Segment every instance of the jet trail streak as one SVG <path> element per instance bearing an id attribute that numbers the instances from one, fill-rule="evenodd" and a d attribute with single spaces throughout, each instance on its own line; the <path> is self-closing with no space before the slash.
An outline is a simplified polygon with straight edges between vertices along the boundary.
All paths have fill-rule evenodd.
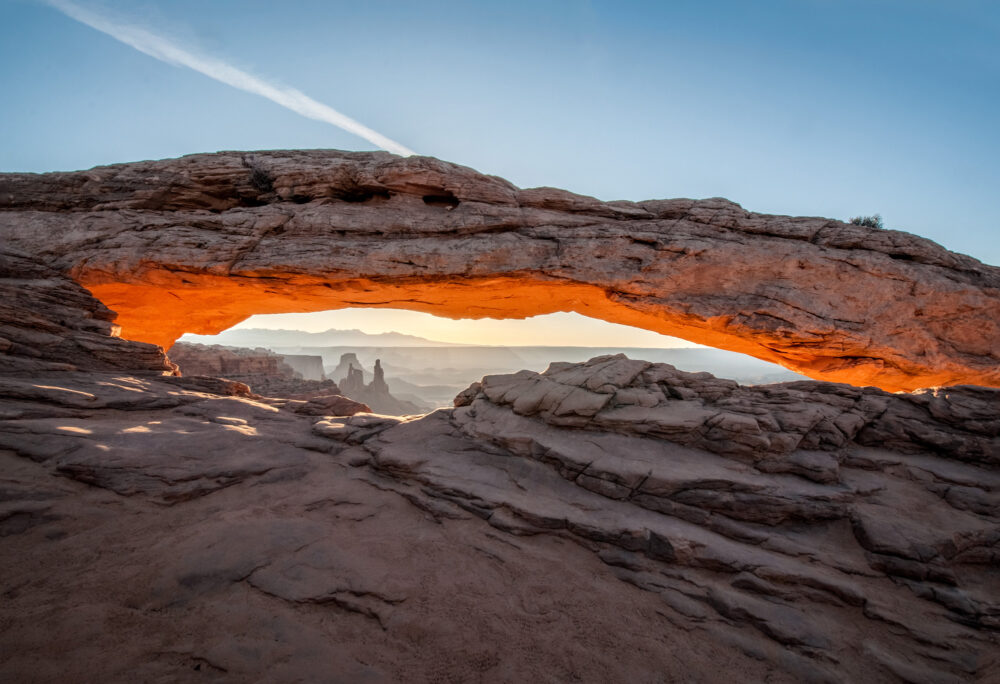
<path id="1" fill-rule="evenodd" d="M 68 0 L 44 0 L 49 4 L 71 18 L 159 60 L 173 65 L 187 67 L 211 78 L 236 88 L 262 96 L 305 117 L 329 123 L 356 135 L 385 150 L 404 156 L 414 155 L 413 151 L 351 118 L 295 89 L 274 85 L 220 60 L 210 57 L 193 54 L 168 40 L 139 27 L 117 23 Z"/>

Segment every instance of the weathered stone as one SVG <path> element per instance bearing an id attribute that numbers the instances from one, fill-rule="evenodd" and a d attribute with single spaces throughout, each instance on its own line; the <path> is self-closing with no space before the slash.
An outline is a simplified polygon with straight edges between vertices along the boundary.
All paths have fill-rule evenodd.
<path id="1" fill-rule="evenodd" d="M 651 434 L 621 421 L 615 431 L 599 425 L 600 411 L 583 428 L 561 425 L 557 413 L 515 413 L 519 387 L 536 387 L 529 372 L 471 387 L 467 405 L 411 419 L 372 414 L 311 419 L 291 401 L 207 393 L 201 379 L 94 372 L 49 372 L 3 402 L 10 412 L 0 419 L 0 458 L 7 458 L 0 496 L 0 535 L 8 562 L 0 568 L 5 594 L 0 617 L 20 627 L 0 634 L 5 675 L 40 667 L 34 634 L 61 638 L 60 662 L 85 672 L 88 649 L 109 637 L 65 622 L 76 610 L 115 618 L 129 633 L 128 647 L 105 659 L 101 676 L 116 681 L 149 667 L 175 676 L 192 662 L 210 662 L 229 672 L 222 680 L 300 677 L 335 643 L 343 672 L 373 661 L 420 678 L 432 666 L 415 655 L 448 643 L 465 653 L 485 639 L 536 654 L 528 665 L 501 648 L 516 680 L 585 639 L 590 651 L 573 656 L 604 679 L 637 681 L 669 643 L 683 649 L 685 666 L 699 672 L 753 672 L 756 679 L 860 680 L 887 666 L 865 646 L 876 643 L 937 679 L 993 677 L 1000 600 L 990 579 L 1000 550 L 997 465 L 991 459 L 963 462 L 941 448 L 912 454 L 850 443 L 809 454 L 797 467 L 769 473 L 797 453 L 772 452 L 763 461 L 678 442 L 688 433 Z M 591 375 L 608 400 L 705 405 L 752 412 L 759 424 L 779 424 L 790 405 L 776 388 L 747 388 L 654 365 L 639 374 L 609 372 L 626 361 L 608 356 L 588 364 L 559 365 L 581 390 Z M 869 391 L 798 382 L 799 406 L 850 412 Z M 530 616 L 566 616 L 567 624 L 550 634 Z M 238 650 L 213 636 L 220 625 L 230 625 Z M 161 661 L 164 642 L 193 660 Z M 506 388 L 498 404 L 485 396 L 490 385 Z M 939 421 L 941 431 L 961 418 L 957 408 Z M 879 395 L 884 402 L 913 402 L 907 395 Z M 674 399 L 673 382 L 690 393 Z"/>
<path id="2" fill-rule="evenodd" d="M 360 402 L 364 402 L 372 410 L 377 413 L 393 415 L 413 415 L 423 413 L 423 409 L 408 401 L 400 399 L 392 395 L 386 382 L 380 360 L 376 358 L 372 383 L 364 384 L 364 372 L 354 353 L 349 353 L 342 356 L 336 372 L 343 368 L 347 371 L 340 383 L 343 393 Z"/>
<path id="3" fill-rule="evenodd" d="M 33 258 L 4 249 L 0 356 L 0 679 L 8 681 L 151 681 L 330 681 L 535 681 L 656 681 L 677 676 L 698 681 L 994 681 L 1000 677 L 1000 604 L 995 573 L 1000 559 L 1000 390 L 967 386 L 900 394 L 819 382 L 743 387 L 734 382 L 618 356 L 486 378 L 456 396 L 455 407 L 420 416 L 328 415 L 364 407 L 338 396 L 262 397 L 241 381 L 175 374 L 159 348 L 114 337 L 113 315 L 80 287 Z M 694 218 L 745 232 L 757 217 L 695 203 L 608 204 L 547 190 L 518 191 L 497 180 L 439 190 L 457 170 L 425 160 L 401 168 L 389 158 L 361 154 L 340 169 L 371 159 L 388 165 L 393 189 L 383 196 L 373 181 L 309 185 L 317 170 L 304 168 L 300 185 L 276 175 L 272 193 L 295 204 L 299 192 L 330 193 L 330 204 L 399 203 L 398 194 L 423 193 L 419 207 L 398 211 L 399 224 L 419 233 L 421 206 L 459 216 L 475 194 L 488 205 L 622 222 L 655 210 L 686 231 Z M 197 215 L 225 222 L 262 196 L 233 190 L 229 174 L 197 175 L 206 158 L 193 158 L 194 182 L 173 176 L 165 193 L 148 193 L 136 208 L 135 178 L 104 190 L 104 171 L 58 178 L 34 204 L 51 213 L 69 209 L 80 192 L 59 190 L 69 177 L 123 205 L 115 216 L 148 218 L 173 202 L 223 211 Z M 782 226 L 831 250 L 845 249 L 845 234 L 810 234 L 808 224 L 786 219 Z M 900 239 L 915 263 L 951 269 L 939 250 Z M 96 207 L 74 207 L 91 221 Z"/>
<path id="4" fill-rule="evenodd" d="M 768 472 L 792 472 L 820 482 L 838 482 L 839 454 L 852 445 L 880 446 L 907 453 L 938 453 L 960 460 L 1000 464 L 1000 390 L 975 387 L 957 387 L 906 394 L 890 394 L 877 389 L 811 382 L 797 382 L 745 387 L 701 373 L 687 373 L 665 364 L 638 363 L 620 355 L 599 357 L 582 364 L 555 364 L 542 374 L 524 370 L 512 375 L 485 376 L 475 394 L 466 391 L 455 402 L 476 408 L 478 401 L 509 408 L 514 415 L 536 416 L 549 425 L 634 435 L 653 436 L 747 461 Z"/>
<path id="5" fill-rule="evenodd" d="M 79 285 L 42 262 L 39 258 L 17 251 L 7 244 L 0 244 L 0 373 L 27 374 L 56 370 L 71 371 L 80 369 L 145 371 L 162 374 L 175 372 L 176 367 L 167 360 L 162 350 L 153 345 L 120 339 L 120 328 L 113 323 L 116 315 Z"/>
<path id="6" fill-rule="evenodd" d="M 1000 270 L 906 233 L 862 227 L 833 220 L 754 214 L 724 199 L 605 202 L 549 188 L 520 190 L 504 180 L 430 158 L 330 151 L 257 152 L 250 168 L 245 154 L 232 152 L 104 167 L 70 174 L 0 174 L 0 239 L 72 275 L 115 311 L 126 337 L 169 347 L 183 332 L 217 333 L 254 313 L 321 310 L 370 305 L 413 309 L 453 317 L 519 317 L 568 310 L 757 356 L 815 378 L 900 390 L 959 384 L 1000 385 Z M 273 180 L 267 188 L 253 182 L 255 169 Z"/>
<path id="7" fill-rule="evenodd" d="M 254 392 L 261 395 L 308 400 L 314 397 L 338 395 L 342 394 L 337 383 L 322 376 L 322 364 L 321 357 L 298 356 L 294 357 L 278 354 L 263 348 L 252 349 L 188 343 L 177 343 L 172 346 L 168 353 L 172 361 L 178 365 L 181 373 L 185 375 L 220 377 L 246 384 Z M 299 365 L 305 365 L 306 360 L 313 360 L 312 366 L 318 366 L 320 378 L 306 379 L 288 363 L 292 360 Z"/>

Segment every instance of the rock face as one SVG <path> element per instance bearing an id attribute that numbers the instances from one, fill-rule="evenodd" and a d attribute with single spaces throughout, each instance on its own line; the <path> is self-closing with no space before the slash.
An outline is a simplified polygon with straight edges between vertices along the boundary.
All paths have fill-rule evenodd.
<path id="1" fill-rule="evenodd" d="M 0 259 L 0 682 L 73 682 L 536 681 L 1000 682 L 1000 389 L 956 385 L 906 394 L 817 381 L 751 386 L 617 355 L 482 379 L 457 396 L 454 407 L 405 418 L 354 412 L 359 405 L 341 396 L 265 398 L 240 381 L 178 373 L 158 346 L 118 338 L 113 313 L 59 269 L 105 266 L 108 273 L 142 274 L 152 291 L 197 291 L 209 269 L 225 282 L 271 280 L 275 290 L 331 284 L 304 250 L 295 278 L 235 264 L 269 258 L 254 246 L 222 269 L 210 243 L 164 242 L 144 271 L 125 256 L 140 234 L 113 222 L 175 217 L 195 205 L 203 226 L 164 225 L 162 234 L 204 236 L 221 225 L 240 226 L 236 212 L 286 208 L 293 214 L 333 206 L 387 203 L 395 211 L 402 195 L 423 192 L 420 205 L 460 216 L 479 180 L 445 195 L 426 179 L 437 162 L 348 154 L 346 168 L 367 159 L 397 184 L 386 199 L 361 172 L 292 196 L 285 185 L 234 191 L 229 175 L 162 176 L 139 208 L 129 166 L 119 187 L 112 171 L 24 180 L 48 188 L 0 216 L 23 243 L 50 220 L 79 220 L 32 256 L 4 241 Z M 930 246 L 896 273 L 946 275 L 960 289 L 991 271 L 968 261 L 931 265 Z M 594 221 L 596 206 L 651 211 L 645 205 L 597 205 L 580 199 L 544 211 Z M 989 354 L 965 354 L 928 347 L 925 368 L 962 358 L 967 370 Z M 397 216 L 416 241 L 425 227 L 406 204 Z M 90 193 L 124 205 L 117 213 L 75 202 Z M 844 256 L 821 235 L 804 249 Z M 467 237 L 487 243 L 512 232 L 503 227 Z M 943 301 L 915 286 L 907 302 Z M 195 269 L 183 263 L 200 248 L 208 261 Z M 992 306 L 988 289 L 979 289 L 979 312 Z M 522 191 L 539 202 L 569 195 Z M 270 368 L 268 360 L 244 361 L 235 368 Z M 371 388 L 387 390 L 379 363 Z M 292 202 L 248 206 L 272 195 Z M 951 317 L 959 332 L 966 321 L 964 308 Z M 542 210 L 524 200 L 525 221 Z M 88 233 L 108 249 L 89 252 Z M 676 219 L 678 233 L 690 229 L 691 218 Z M 497 254 L 502 265 L 522 253 Z M 510 206 L 481 196 L 486 207 Z"/>
<path id="2" fill-rule="evenodd" d="M 340 396 L 335 383 L 308 381 L 285 376 L 247 375 L 256 381 L 265 378 L 272 383 L 269 389 L 295 389 L 278 399 L 258 397 L 244 382 L 214 377 L 216 368 L 251 370 L 270 369 L 281 365 L 261 356 L 234 361 L 235 354 L 193 352 L 189 358 L 212 374 L 203 377 L 193 372 L 184 378 L 159 346 L 119 338 L 114 313 L 72 280 L 38 262 L 37 258 L 0 246 L 0 417 L 22 417 L 31 413 L 33 401 L 82 408 L 157 408 L 177 405 L 177 387 L 226 396 L 251 397 L 292 412 L 307 415 L 351 415 L 372 410 L 365 404 Z M 140 397 L 140 389 L 153 379 L 158 379 L 157 390 Z M 118 388 L 93 394 L 90 390 L 107 385 Z M 109 395 L 106 402 L 97 395 Z M 45 384 L 51 378 L 56 385 Z M 228 367 L 220 358 L 228 359 Z"/>
<path id="3" fill-rule="evenodd" d="M 255 393 L 270 396 L 304 398 L 308 396 L 336 395 L 341 393 L 336 382 L 326 379 L 305 379 L 288 361 L 288 357 L 260 348 L 254 350 L 216 345 L 205 345 L 190 343 L 178 343 L 169 349 L 169 356 L 179 367 L 183 374 L 222 377 L 247 384 Z M 296 363 L 307 368 L 323 367 L 321 357 L 298 356 Z M 310 359 L 305 364 L 302 359 Z"/>
<path id="4" fill-rule="evenodd" d="M 339 362 L 329 376 L 338 382 L 342 382 L 352 375 L 352 370 L 358 370 L 362 371 L 361 381 L 362 385 L 364 381 L 364 374 L 363 367 L 355 352 L 349 352 L 341 355 Z"/>
<path id="5" fill-rule="evenodd" d="M 283 362 L 292 368 L 294 372 L 306 380 L 314 380 L 321 381 L 327 379 L 324 372 L 322 357 L 317 355 L 293 354 L 281 354 Z"/>
<path id="6" fill-rule="evenodd" d="M 999 676 L 1000 568 L 1000 391 L 970 386 L 906 395 L 813 382 L 747 387 L 703 373 L 692 374 L 618 355 L 579 364 L 555 364 L 546 372 L 487 377 L 456 398 L 457 408 L 405 422 L 367 416 L 318 421 L 313 432 L 354 447 L 340 455 L 358 468 L 371 468 L 410 485 L 412 495 L 449 501 L 496 528 L 516 535 L 550 535 L 573 539 L 594 552 L 617 577 L 660 598 L 671 621 L 716 643 L 735 643 L 801 681 L 988 681 Z"/>
<path id="7" fill-rule="evenodd" d="M 429 158 L 329 151 L 206 154 L 51 175 L 9 174 L 0 175 L 0 240 L 70 274 L 118 313 L 124 336 L 169 347 L 182 332 L 216 333 L 255 313 L 326 310 L 349 306 L 381 306 L 414 309 L 452 317 L 520 317 L 566 309 L 756 356 L 815 378 L 900 390 L 959 384 L 1000 386 L 1000 270 L 905 233 L 872 229 L 825 219 L 759 215 L 723 199 L 604 202 L 549 188 L 521 190 L 503 180 Z"/>
<path id="8" fill-rule="evenodd" d="M 70 371 L 79 369 L 147 371 L 162 374 L 176 372 L 176 366 L 169 362 L 161 349 L 154 345 L 123 340 L 119 336 L 119 327 L 114 324 L 115 314 L 83 288 L 65 276 L 41 263 L 39 259 L 0 244 L 0 373 L 24 373 L 59 370 Z"/>
<path id="9" fill-rule="evenodd" d="M 377 413 L 391 415 L 411 415 L 423 412 L 420 407 L 412 403 L 395 397 L 389 392 L 389 388 L 384 378 L 384 372 L 378 359 L 375 362 L 372 382 L 365 385 L 364 380 L 364 372 L 353 353 L 343 354 L 337 368 L 347 367 L 347 375 L 340 384 L 344 394 L 358 401 L 362 401 Z"/>
<path id="10" fill-rule="evenodd" d="M 793 675 L 744 653 L 736 642 L 707 643 L 701 630 L 690 633 L 670 622 L 679 618 L 647 593 L 615 578 L 612 569 L 589 549 L 555 535 L 515 536 L 492 527 L 452 504 L 368 467 L 352 468 L 337 454 L 342 444 L 310 433 L 310 419 L 245 398 L 181 391 L 158 380 L 128 381 L 122 389 L 103 384 L 110 374 L 93 373 L 90 387 L 101 399 L 88 406 L 66 406 L 38 396 L 20 404 L 34 418 L 0 419 L 0 462 L 4 472 L 0 519 L 0 679 L 15 682 L 76 682 L 194 681 L 249 682 L 537 681 L 540 672 L 558 680 L 654 682 L 651 672 L 716 672 L 721 664 L 756 680 L 793 681 Z M 174 405 L 151 409 L 151 399 L 173 396 Z M 74 374 L 46 379 L 56 387 Z"/>
<path id="11" fill-rule="evenodd" d="M 268 399 L 231 380 L 176 375 L 158 348 L 113 337 L 109 313 L 77 285 L 22 255 L 5 255 L 4 346 L 0 353 L 0 592 L 0 680 L 63 681 L 67 671 L 79 682 L 176 681 L 196 676 L 223 682 L 328 680 L 332 671 L 348 681 L 536 681 L 542 672 L 559 681 L 745 680 L 783 682 L 900 681 L 992 681 L 1000 677 L 1000 516 L 1000 390 L 965 386 L 902 395 L 812 381 L 753 387 L 618 356 L 483 379 L 456 398 L 457 407 L 407 419 L 365 413 L 337 419 L 333 400 Z"/>
<path id="12" fill-rule="evenodd" d="M 1000 391 L 973 387 L 903 396 L 811 381 L 755 388 L 621 357 L 603 357 L 584 364 L 555 364 L 548 372 L 492 376 L 460 395 L 457 407 L 410 419 L 364 414 L 346 418 L 316 417 L 249 395 L 185 384 L 200 379 L 103 371 L 46 371 L 0 401 L 0 458 L 4 471 L 0 518 L 0 588 L 0 677 L 13 681 L 57 681 L 71 670 L 76 682 L 175 681 L 197 674 L 217 682 L 325 680 L 332 671 L 349 681 L 535 681 L 541 673 L 561 681 L 741 680 L 782 682 L 905 681 L 994 681 L 999 675 L 1000 474 L 996 466 Z"/>
<path id="13" fill-rule="evenodd" d="M 168 352 L 175 363 L 179 364 L 184 372 L 194 375 L 207 375 L 232 378 L 261 376 L 269 378 L 292 380 L 296 377 L 295 371 L 285 363 L 281 356 L 263 348 L 252 349 L 188 343 L 177 343 Z"/>
<path id="14" fill-rule="evenodd" d="M 353 415 L 359 412 L 371 412 L 371 408 L 365 403 L 343 396 L 336 382 L 328 379 L 317 380 L 305 379 L 287 362 L 289 357 L 261 348 L 251 349 L 177 342 L 169 351 L 170 356 L 179 366 L 179 371 L 187 375 L 219 377 L 244 384 L 253 392 L 261 395 L 308 402 L 303 406 L 297 406 L 292 410 L 310 415 Z M 313 370 L 317 364 L 322 368 L 322 357 L 296 356 L 297 365 Z M 269 400 L 272 405 L 285 405 Z"/>
<path id="15" fill-rule="evenodd" d="M 548 425 L 657 437 L 740 460 L 766 472 L 790 472 L 820 482 L 836 482 L 840 461 L 854 445 L 886 447 L 905 453 L 945 453 L 953 459 L 1000 467 L 1000 391 L 973 386 L 955 387 L 894 395 L 876 389 L 807 381 L 743 387 L 730 380 L 716 378 L 707 373 L 685 373 L 669 365 L 630 360 L 622 354 L 596 358 L 584 364 L 553 363 L 543 375 L 526 370 L 512 375 L 487 376 L 457 397 L 456 406 L 468 406 L 481 399 L 521 416 L 536 417 Z"/>

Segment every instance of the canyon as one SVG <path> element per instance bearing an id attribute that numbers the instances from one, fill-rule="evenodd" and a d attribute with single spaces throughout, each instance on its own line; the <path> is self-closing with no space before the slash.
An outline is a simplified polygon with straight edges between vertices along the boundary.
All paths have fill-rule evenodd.
<path id="1" fill-rule="evenodd" d="M 336 382 L 325 377 L 321 358 L 307 355 L 288 355 L 278 354 L 262 348 L 254 349 L 185 343 L 177 343 L 168 350 L 169 357 L 184 375 L 219 377 L 245 384 L 256 394 L 294 398 L 307 398 L 326 395 L 340 395 L 341 391 Z"/>
<path id="2" fill-rule="evenodd" d="M 0 675 L 16 681 L 174 681 L 558 681 L 986 682 L 1000 679 L 1000 358 L 998 270 L 910 235 L 817 219 L 756 215 L 722 199 L 605 203 L 553 189 L 518 190 L 504 181 L 436 160 L 367 153 L 289 152 L 207 154 L 60 174 L 0 174 L 0 640 Z M 414 416 L 388 416 L 323 396 L 267 396 L 237 379 L 188 372 L 165 352 L 184 331 L 215 332 L 253 313 L 365 305 L 412 308 L 457 316 L 514 316 L 568 309 L 750 353 L 818 379 L 751 385 L 616 354 L 483 377 L 458 394 L 452 407 Z M 204 370 L 223 369 L 224 350 L 215 350 Z"/>
<path id="3" fill-rule="evenodd" d="M 421 407 L 408 401 L 397 398 L 391 394 L 379 359 L 375 360 L 372 373 L 373 377 L 371 383 L 365 383 L 364 371 L 353 354 L 342 356 L 339 367 L 347 365 L 347 372 L 340 384 L 345 394 L 364 402 L 371 407 L 374 412 L 383 414 L 404 415 L 426 413 Z M 353 357 L 352 362 L 347 359 Z"/>
<path id="4" fill-rule="evenodd" d="M 344 358 L 362 369 L 366 383 L 374 377 L 370 371 L 376 360 L 381 362 L 390 393 L 424 408 L 424 412 L 451 405 L 456 395 L 484 375 L 511 373 L 526 369 L 543 371 L 554 358 L 566 361 L 585 361 L 595 356 L 623 353 L 631 357 L 669 364 L 693 372 L 705 371 L 746 384 L 756 384 L 802 380 L 807 378 L 770 363 L 741 354 L 707 347 L 679 347 L 511 346 L 459 345 L 395 334 L 384 335 L 387 339 L 366 339 L 352 331 L 328 330 L 324 333 L 311 333 L 299 330 L 274 330 L 237 327 L 215 336 L 184 335 L 182 341 L 248 348 L 263 347 L 284 356 L 298 355 L 322 359 L 324 371 L 331 379 L 342 380 L 347 374 Z M 666 337 L 667 344 L 677 343 Z M 469 323 L 473 330 L 477 323 Z"/>

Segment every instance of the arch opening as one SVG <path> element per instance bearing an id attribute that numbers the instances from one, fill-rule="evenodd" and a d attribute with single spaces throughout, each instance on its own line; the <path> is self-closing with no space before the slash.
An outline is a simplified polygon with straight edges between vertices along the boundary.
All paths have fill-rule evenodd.
<path id="1" fill-rule="evenodd" d="M 117 314 L 123 338 L 157 344 L 166 350 L 185 333 L 217 334 L 256 314 L 305 313 L 352 308 L 390 308 L 422 312 L 453 319 L 520 318 L 568 311 L 685 340 L 692 343 L 743 354 L 784 367 L 809 378 L 900 391 L 962 383 L 949 366 L 931 373 L 898 356 L 892 348 L 877 349 L 880 355 L 872 356 L 871 340 L 835 327 L 809 332 L 796 329 L 764 307 L 707 316 L 681 302 L 660 300 L 655 293 L 631 295 L 588 284 L 531 273 L 479 278 L 451 275 L 426 277 L 330 278 L 310 274 L 306 264 L 299 273 L 286 271 L 234 274 L 172 271 L 158 266 L 142 273 L 140 278 L 124 282 L 95 271 L 78 274 L 78 280 Z M 400 269 L 411 270 L 419 264 L 406 262 Z"/>
<path id="2" fill-rule="evenodd" d="M 249 277 L 163 272 L 145 274 L 142 283 L 104 282 L 83 282 L 92 293 L 119 315 L 117 322 L 124 338 L 157 344 L 168 350 L 183 334 L 215 335 L 257 314 L 308 313 L 354 308 L 397 309 L 420 312 L 451 319 L 520 319 L 566 311 L 655 333 L 691 343 L 744 354 L 788 368 L 787 359 L 763 342 L 735 337 L 723 330 L 731 321 L 719 321 L 718 330 L 680 314 L 669 316 L 641 301 L 609 296 L 604 289 L 592 285 L 527 277 L 465 278 L 429 282 L 416 279 L 375 280 L 371 279 L 326 280 L 312 276 L 296 276 L 285 273 L 273 278 L 265 274 Z M 789 369 L 808 375 L 801 367 Z M 808 364 L 805 353 L 800 360 Z"/>
<path id="3" fill-rule="evenodd" d="M 308 392 L 324 389 L 317 381 L 336 381 L 340 395 L 368 404 L 376 413 L 410 414 L 453 405 L 454 397 L 487 375 L 515 373 L 522 370 L 543 371 L 554 361 L 583 362 L 595 357 L 623 353 L 631 358 L 670 364 L 684 371 L 706 371 L 747 385 L 802 380 L 803 376 L 745 355 L 696 345 L 678 339 L 569 313 L 545 314 L 524 319 L 453 320 L 401 309 L 348 308 L 332 311 L 285 315 L 256 315 L 217 335 L 185 335 L 167 352 L 184 374 L 220 374 L 246 383 L 261 394 L 276 386 L 300 399 Z M 286 377 L 294 369 L 300 382 L 289 379 L 275 383 L 276 366 L 283 364 Z M 244 373 L 266 367 L 269 375 L 224 375 Z"/>
<path id="4" fill-rule="evenodd" d="M 814 379 L 874 386 L 893 391 L 961 384 L 1000 386 L 997 270 L 908 234 L 851 225 L 829 219 L 756 214 L 722 198 L 606 202 L 551 188 L 520 189 L 503 180 L 431 158 L 317 150 L 252 153 L 261 174 L 247 168 L 249 153 L 230 152 L 100 168 L 39 178 L 16 174 L 7 179 L 0 231 L 16 248 L 45 257 L 118 313 L 123 337 L 169 346 L 185 332 L 217 333 L 254 314 L 316 311 L 354 307 L 396 307 L 452 318 L 516 318 L 562 311 L 641 328 L 776 363 Z"/>

